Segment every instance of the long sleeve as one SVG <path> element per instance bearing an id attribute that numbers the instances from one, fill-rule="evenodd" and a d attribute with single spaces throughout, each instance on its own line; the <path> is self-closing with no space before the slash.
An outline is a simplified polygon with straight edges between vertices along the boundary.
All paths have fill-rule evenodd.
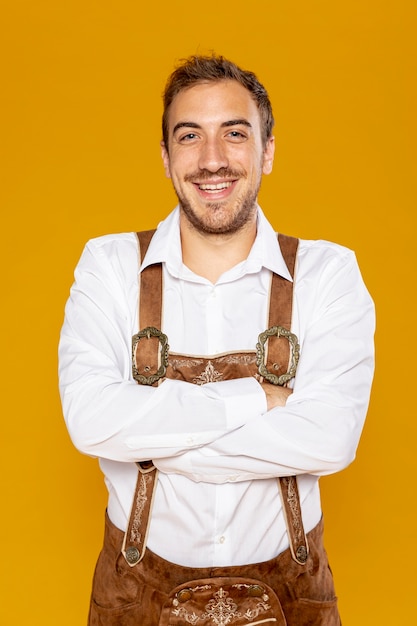
<path id="1" fill-rule="evenodd" d="M 354 254 L 345 248 L 321 245 L 320 249 L 312 244 L 301 247 L 295 293 L 293 328 L 300 338 L 301 355 L 293 391 L 285 407 L 279 407 L 255 417 L 233 431 L 198 449 L 186 452 L 176 459 L 165 459 L 157 464 L 161 471 L 182 474 L 196 481 L 220 483 L 305 473 L 323 475 L 341 470 L 354 459 L 368 406 L 373 370 L 374 307 L 362 280 Z"/>
<path id="2" fill-rule="evenodd" d="M 77 449 L 89 455 L 123 462 L 175 456 L 193 447 L 203 445 L 236 428 L 265 408 L 264 394 L 256 381 L 249 379 L 210 384 L 202 387 L 179 381 L 166 380 L 157 389 L 138 385 L 131 377 L 131 336 L 137 329 L 137 289 L 138 259 L 136 239 L 133 234 L 101 237 L 88 243 L 75 271 L 75 279 L 66 308 L 59 349 L 59 367 L 60 389 L 65 419 L 71 437 Z"/>

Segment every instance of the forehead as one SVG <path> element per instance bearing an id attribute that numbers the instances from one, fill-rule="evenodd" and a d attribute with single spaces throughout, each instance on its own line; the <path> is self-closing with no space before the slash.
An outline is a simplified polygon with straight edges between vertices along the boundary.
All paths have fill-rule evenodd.
<path id="1" fill-rule="evenodd" d="M 172 101 L 168 114 L 169 133 L 178 122 L 194 122 L 200 125 L 209 124 L 219 124 L 236 119 L 246 119 L 256 128 L 260 128 L 260 115 L 256 104 L 248 90 L 235 80 L 224 80 L 216 82 L 205 82 L 199 83 L 178 93 Z"/>

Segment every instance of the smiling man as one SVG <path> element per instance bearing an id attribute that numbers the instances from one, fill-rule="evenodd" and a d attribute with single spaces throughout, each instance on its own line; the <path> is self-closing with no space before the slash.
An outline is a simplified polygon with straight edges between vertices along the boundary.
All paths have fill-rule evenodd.
<path id="1" fill-rule="evenodd" d="M 194 56 L 184 61 L 169 77 L 164 95 L 162 157 L 166 175 L 172 180 L 179 204 L 155 231 L 104 236 L 88 243 L 78 265 L 65 316 L 60 345 L 60 386 L 65 418 L 74 444 L 84 453 L 98 457 L 109 492 L 104 544 L 95 571 L 89 618 L 89 625 L 195 626 L 259 624 L 336 626 L 340 623 L 333 582 L 322 541 L 323 525 L 318 478 L 343 469 L 354 459 L 367 409 L 373 372 L 374 310 L 352 251 L 326 241 L 303 241 L 276 233 L 256 203 L 262 176 L 272 172 L 274 153 L 273 114 L 267 93 L 254 74 L 221 57 Z"/>

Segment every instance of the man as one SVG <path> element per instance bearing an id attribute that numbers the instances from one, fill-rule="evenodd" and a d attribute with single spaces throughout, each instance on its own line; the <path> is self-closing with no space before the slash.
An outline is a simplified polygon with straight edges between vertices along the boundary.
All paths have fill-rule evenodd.
<path id="1" fill-rule="evenodd" d="M 104 544 L 94 578 L 89 624 L 195 625 L 258 624 L 340 624 L 334 590 L 323 544 L 318 477 L 344 469 L 354 458 L 368 404 L 373 368 L 374 309 L 352 252 L 333 243 L 278 238 L 256 202 L 262 175 L 271 173 L 274 158 L 273 117 L 268 95 L 255 76 L 221 57 L 194 56 L 177 68 L 168 80 L 164 97 L 162 157 L 166 175 L 173 181 L 179 206 L 161 223 L 155 234 L 124 234 L 102 237 L 88 243 L 79 263 L 67 307 L 60 345 L 60 383 L 65 418 L 74 444 L 85 453 L 99 458 L 109 492 Z"/>

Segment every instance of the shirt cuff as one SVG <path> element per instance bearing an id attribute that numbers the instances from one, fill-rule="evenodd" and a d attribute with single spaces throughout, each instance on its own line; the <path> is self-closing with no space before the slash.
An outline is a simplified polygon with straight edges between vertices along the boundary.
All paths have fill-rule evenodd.
<path id="1" fill-rule="evenodd" d="M 233 430 L 241 426 L 259 415 L 264 414 L 267 410 L 267 403 L 266 396 L 261 386 L 254 377 L 242 378 L 205 384 L 205 389 L 218 396 L 224 402 L 227 430 Z"/>

